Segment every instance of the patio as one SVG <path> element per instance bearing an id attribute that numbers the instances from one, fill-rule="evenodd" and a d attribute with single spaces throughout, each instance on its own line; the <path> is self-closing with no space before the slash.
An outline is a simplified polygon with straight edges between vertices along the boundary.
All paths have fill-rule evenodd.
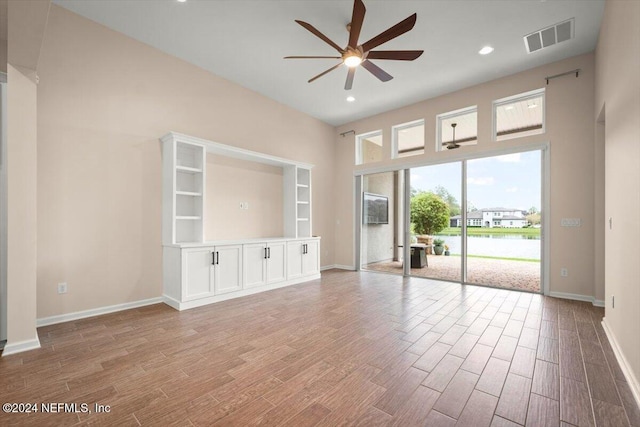
<path id="1" fill-rule="evenodd" d="M 519 261 L 503 259 L 494 259 L 469 257 L 467 264 L 468 276 L 466 280 L 470 283 L 488 285 L 508 289 L 514 289 L 532 292 L 540 292 L 540 263 L 536 262 Z M 445 256 L 427 255 L 428 267 L 410 269 L 412 276 L 453 281 L 460 281 L 461 267 L 461 256 Z M 402 261 L 388 261 L 368 264 L 362 268 L 366 270 L 402 274 Z"/>

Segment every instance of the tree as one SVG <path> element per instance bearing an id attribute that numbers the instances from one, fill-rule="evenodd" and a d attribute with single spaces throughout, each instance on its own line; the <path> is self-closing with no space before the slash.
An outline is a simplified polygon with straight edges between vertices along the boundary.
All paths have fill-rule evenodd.
<path id="1" fill-rule="evenodd" d="M 457 200 L 447 189 L 442 186 L 436 186 L 434 193 L 440 197 L 449 207 L 449 215 L 452 216 L 460 215 L 461 211 L 460 205 Z"/>
<path id="2" fill-rule="evenodd" d="M 538 209 L 534 206 L 533 206 L 526 212 L 527 214 L 528 215 L 537 214 L 539 213 Z"/>
<path id="3" fill-rule="evenodd" d="M 532 213 L 528 215 L 527 214 L 526 218 L 529 224 L 532 225 L 536 225 L 540 224 L 541 220 L 541 216 L 540 213 Z"/>
<path id="4" fill-rule="evenodd" d="M 411 214 L 410 213 L 411 221 L 415 226 L 415 233 L 422 234 L 432 235 L 440 231 L 449 225 L 449 206 L 436 194 L 429 192 L 420 192 L 411 198 L 410 204 Z"/>

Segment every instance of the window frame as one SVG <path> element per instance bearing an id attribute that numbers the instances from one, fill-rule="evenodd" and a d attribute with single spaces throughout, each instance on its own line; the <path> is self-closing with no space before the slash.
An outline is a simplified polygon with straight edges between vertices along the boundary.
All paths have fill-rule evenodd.
<path id="1" fill-rule="evenodd" d="M 410 128 L 422 125 L 424 130 L 426 131 L 426 122 L 424 118 L 400 124 L 391 127 L 392 143 L 392 147 L 391 158 L 396 159 L 414 156 L 414 155 L 409 156 L 405 156 L 399 157 L 399 148 L 398 135 L 400 131 Z M 423 152 L 419 154 L 415 154 L 415 156 L 424 155 L 426 152 L 426 132 L 424 132 L 423 139 L 423 144 L 422 148 Z"/>
<path id="2" fill-rule="evenodd" d="M 436 152 L 440 152 L 444 151 L 442 143 L 442 134 L 441 125 L 442 121 L 448 119 L 453 118 L 475 112 L 476 114 L 476 143 L 477 146 L 478 142 L 478 121 L 477 117 L 478 111 L 478 105 L 475 105 L 443 113 L 436 115 L 436 140 L 435 144 Z"/>
<path id="3" fill-rule="evenodd" d="M 497 142 L 504 142 L 509 140 L 542 134 L 546 133 L 546 88 L 541 88 L 526 92 L 495 100 L 492 103 L 492 141 Z M 504 105 L 511 104 L 517 102 L 538 98 L 542 96 L 542 125 L 540 132 L 530 135 L 518 136 L 518 133 L 514 133 L 513 136 L 508 136 L 499 140 L 498 141 L 497 128 L 497 108 Z"/>
<path id="4" fill-rule="evenodd" d="M 363 162 L 363 157 L 362 142 L 363 140 L 371 137 L 380 135 L 382 138 L 382 143 L 381 147 L 384 148 L 384 142 L 383 129 L 372 131 L 361 134 L 355 135 L 355 166 L 359 166 L 367 164 Z M 371 163 L 376 163 L 375 161 Z"/>

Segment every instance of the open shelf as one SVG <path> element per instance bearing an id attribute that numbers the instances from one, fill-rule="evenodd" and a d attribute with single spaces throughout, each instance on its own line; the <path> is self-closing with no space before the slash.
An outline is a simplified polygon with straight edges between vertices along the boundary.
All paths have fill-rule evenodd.
<path id="1" fill-rule="evenodd" d="M 193 171 L 194 172 L 202 171 L 204 165 L 203 150 L 203 146 L 177 141 L 176 144 L 176 169 Z"/>
<path id="2" fill-rule="evenodd" d="M 206 210 L 207 200 L 214 195 L 212 190 L 206 188 L 206 175 L 213 166 L 207 163 L 207 153 L 282 168 L 283 215 L 284 236 L 288 238 L 306 238 L 312 236 L 311 170 L 314 165 L 276 157 L 177 133 L 172 132 L 161 138 L 163 145 L 163 245 L 173 245 L 179 243 L 196 243 L 204 241 L 204 227 L 207 217 Z"/>
<path id="3" fill-rule="evenodd" d="M 176 195 L 186 196 L 201 197 L 202 195 L 202 193 L 198 192 L 180 191 L 176 191 Z"/>
<path id="4" fill-rule="evenodd" d="M 206 166 L 205 149 L 203 145 L 182 140 L 170 138 L 163 140 L 163 244 L 171 244 L 203 241 L 204 196 L 205 164 Z"/>
<path id="5" fill-rule="evenodd" d="M 202 173 L 202 169 L 198 168 L 189 167 L 185 166 L 176 166 L 176 170 L 180 172 L 191 173 Z"/>

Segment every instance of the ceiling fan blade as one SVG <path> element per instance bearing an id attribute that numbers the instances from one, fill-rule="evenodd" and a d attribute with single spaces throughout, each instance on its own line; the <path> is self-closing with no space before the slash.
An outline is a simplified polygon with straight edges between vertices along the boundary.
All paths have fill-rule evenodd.
<path id="1" fill-rule="evenodd" d="M 384 82 L 391 80 L 393 77 L 379 67 L 374 64 L 368 60 L 366 60 L 360 64 L 370 72 L 376 77 L 380 80 Z"/>
<path id="2" fill-rule="evenodd" d="M 367 52 L 374 48 L 395 38 L 411 30 L 414 26 L 416 22 L 417 16 L 416 12 L 414 14 L 366 42 L 362 46 L 363 51 Z"/>
<path id="3" fill-rule="evenodd" d="M 357 67 L 351 67 L 353 68 L 349 68 L 345 85 L 345 90 L 349 90 L 352 88 L 355 72 Z"/>
<path id="4" fill-rule="evenodd" d="M 303 21 L 297 20 L 296 21 L 297 23 L 324 41 L 335 49 L 342 54 L 343 50 L 335 43 L 310 24 Z"/>
<path id="5" fill-rule="evenodd" d="M 336 65 L 317 75 L 309 80 L 308 79 L 308 83 L 310 83 L 319 78 L 323 76 L 333 70 L 341 66 L 342 64 L 342 62 Z"/>
<path id="6" fill-rule="evenodd" d="M 398 50 L 394 51 L 372 51 L 368 52 L 367 57 L 369 59 L 394 60 L 400 60 L 411 61 L 416 59 L 421 56 L 424 51 L 420 50 Z"/>
<path id="7" fill-rule="evenodd" d="M 357 46 L 358 39 L 360 34 L 366 11 L 366 9 L 362 0 L 354 0 L 354 5 L 350 27 L 350 32 L 348 46 L 355 49 Z"/>
<path id="8" fill-rule="evenodd" d="M 284 57 L 284 59 L 341 59 L 341 57 L 327 56 L 286 56 L 288 57 Z"/>

